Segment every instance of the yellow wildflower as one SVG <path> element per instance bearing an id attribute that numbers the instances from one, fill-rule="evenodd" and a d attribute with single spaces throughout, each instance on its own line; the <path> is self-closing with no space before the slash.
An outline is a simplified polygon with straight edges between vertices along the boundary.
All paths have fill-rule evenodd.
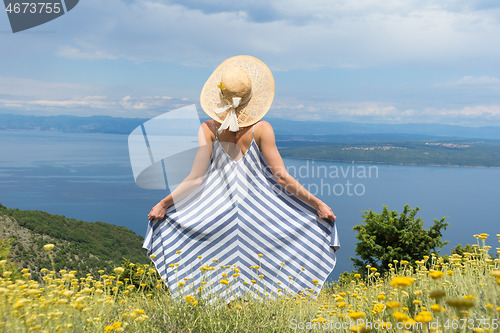
<path id="1" fill-rule="evenodd" d="M 395 309 L 401 307 L 401 303 L 397 301 L 390 301 L 392 302 L 388 302 L 387 301 L 386 306 L 391 309 Z"/>
<path id="2" fill-rule="evenodd" d="M 362 318 L 366 317 L 364 312 L 357 312 L 353 311 L 348 314 L 350 318 L 354 319 L 352 320 L 356 320 Z"/>
<path id="3" fill-rule="evenodd" d="M 435 312 L 441 312 L 442 310 L 441 306 L 438 304 L 434 304 L 430 306 L 431 310 Z"/>
<path id="4" fill-rule="evenodd" d="M 359 325 L 354 325 L 350 327 L 351 332 L 356 333 L 362 333 L 371 332 L 371 329 L 366 327 L 365 325 L 361 324 Z M 328 322 L 327 320 L 326 322 Z"/>
<path id="5" fill-rule="evenodd" d="M 22 299 L 17 301 L 13 304 L 12 308 L 13 307 L 14 309 L 23 308 L 25 303 L 29 301 L 26 299 Z"/>
<path id="6" fill-rule="evenodd" d="M 415 315 L 415 320 L 416 322 L 429 323 L 433 318 L 431 314 L 431 312 L 427 311 L 421 311 L 416 317 Z"/>
<path id="7" fill-rule="evenodd" d="M 48 252 L 54 249 L 55 245 L 53 244 L 48 244 L 44 245 L 44 250 L 46 250 Z"/>
<path id="8" fill-rule="evenodd" d="M 105 333 L 107 333 L 111 332 L 115 330 L 118 331 L 122 331 L 118 329 L 121 328 L 122 324 L 121 322 L 114 322 L 113 324 L 105 327 Z"/>
<path id="9" fill-rule="evenodd" d="M 405 314 L 398 311 L 394 313 L 393 312 L 393 316 L 397 321 L 401 322 L 405 322 L 408 321 L 409 318 L 408 315 Z"/>
<path id="10" fill-rule="evenodd" d="M 432 279 L 436 280 L 441 278 L 445 275 L 444 272 L 440 271 L 431 271 L 429 274 L 429 275 Z"/>
<path id="11" fill-rule="evenodd" d="M 228 283 L 228 281 L 224 279 L 222 279 L 221 278 L 220 283 L 223 284 L 227 285 Z"/>
<path id="12" fill-rule="evenodd" d="M 399 277 L 394 277 L 390 283 L 391 285 L 399 288 L 402 287 L 407 287 L 411 285 L 414 281 L 416 279 L 414 279 L 410 277 L 405 277 L 397 276 Z"/>
<path id="13" fill-rule="evenodd" d="M 125 270 L 124 269 L 123 267 L 116 267 L 115 269 L 114 267 L 114 272 L 117 274 L 123 274 Z"/>

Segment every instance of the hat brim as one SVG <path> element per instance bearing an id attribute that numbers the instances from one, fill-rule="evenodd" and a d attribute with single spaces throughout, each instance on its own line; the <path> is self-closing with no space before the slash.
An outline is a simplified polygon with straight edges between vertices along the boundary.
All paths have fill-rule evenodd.
<path id="1" fill-rule="evenodd" d="M 275 85 L 273 76 L 269 68 L 261 61 L 255 57 L 244 55 L 240 55 L 227 59 L 217 67 L 206 82 L 201 92 L 200 99 L 201 106 L 205 113 L 211 118 L 222 123 L 229 111 L 217 114 L 213 111 L 226 105 L 220 98 L 220 91 L 218 87 L 221 80 L 222 73 L 228 68 L 233 67 L 238 67 L 247 72 L 250 77 L 252 85 L 252 94 L 250 100 L 236 109 L 236 113 L 238 120 L 238 126 L 243 127 L 249 126 L 260 120 L 269 110 L 274 99 Z"/>

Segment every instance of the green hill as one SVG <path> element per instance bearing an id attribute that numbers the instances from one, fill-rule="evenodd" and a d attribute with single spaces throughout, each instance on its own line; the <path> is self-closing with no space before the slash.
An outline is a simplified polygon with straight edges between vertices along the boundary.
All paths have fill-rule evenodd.
<path id="1" fill-rule="evenodd" d="M 21 268 L 28 268 L 32 272 L 39 272 L 41 268 L 53 269 L 49 256 L 42 246 L 49 243 L 56 245 L 52 253 L 56 270 L 64 269 L 77 271 L 79 276 L 84 273 L 97 274 L 97 271 L 102 269 L 110 273 L 114 267 L 120 266 L 124 258 L 136 263 L 149 263 L 150 261 L 146 254 L 146 250 L 142 248 L 143 237 L 124 227 L 101 222 L 87 222 L 58 215 L 54 215 L 41 211 L 10 209 L 0 204 L 0 239 L 11 239 L 10 245 L 11 249 L 10 255 L 14 263 Z"/>
<path id="2" fill-rule="evenodd" d="M 281 155 L 285 158 L 308 159 L 344 162 L 377 163 L 412 165 L 471 166 L 500 167 L 500 142 L 496 141 L 437 140 L 396 141 L 350 144 L 337 144 L 293 147 L 280 149 Z"/>

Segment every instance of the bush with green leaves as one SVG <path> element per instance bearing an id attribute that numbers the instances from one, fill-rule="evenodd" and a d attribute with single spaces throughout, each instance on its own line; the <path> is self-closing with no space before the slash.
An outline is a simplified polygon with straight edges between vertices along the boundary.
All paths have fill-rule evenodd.
<path id="1" fill-rule="evenodd" d="M 376 268 L 381 273 L 387 271 L 394 260 L 405 260 L 412 264 L 417 260 L 421 260 L 425 255 L 429 255 L 433 252 L 438 253 L 447 242 L 441 241 L 442 233 L 449 224 L 445 222 L 446 217 L 441 218 L 440 220 L 434 219 L 434 223 L 429 230 L 424 229 L 424 221 L 420 218 L 416 218 L 416 214 L 420 210 L 418 207 L 413 209 L 406 204 L 401 214 L 396 211 L 389 211 L 386 206 L 383 206 L 383 211 L 379 214 L 371 210 L 363 212 L 364 223 L 354 226 L 353 230 L 357 231 L 356 237 L 359 241 L 356 245 L 355 251 L 358 258 L 351 258 L 359 273 L 366 275 L 367 271 L 365 266 L 369 265 Z"/>

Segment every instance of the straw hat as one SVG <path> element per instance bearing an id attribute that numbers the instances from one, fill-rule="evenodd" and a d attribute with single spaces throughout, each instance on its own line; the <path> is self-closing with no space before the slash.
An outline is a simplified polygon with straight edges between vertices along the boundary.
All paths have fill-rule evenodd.
<path id="1" fill-rule="evenodd" d="M 219 129 L 219 133 L 228 127 L 230 131 L 238 131 L 240 127 L 250 126 L 258 121 L 268 112 L 273 100 L 275 88 L 273 75 L 269 69 L 263 62 L 252 56 L 241 55 L 227 59 L 215 69 L 203 87 L 200 98 L 200 103 L 202 108 L 207 115 L 216 121 L 222 124 Z"/>

